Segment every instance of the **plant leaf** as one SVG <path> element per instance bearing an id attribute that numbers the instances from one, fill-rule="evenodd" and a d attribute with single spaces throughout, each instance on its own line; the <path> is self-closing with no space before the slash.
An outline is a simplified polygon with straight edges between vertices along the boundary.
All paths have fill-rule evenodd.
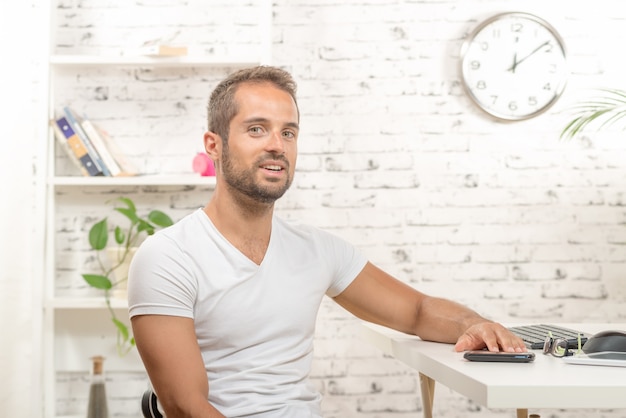
<path id="1" fill-rule="evenodd" d="M 118 197 L 117 201 L 118 200 L 126 204 L 127 208 L 131 211 L 135 213 L 136 213 L 136 208 L 134 203 L 131 199 L 124 197 Z"/>
<path id="2" fill-rule="evenodd" d="M 116 318 L 112 318 L 112 321 L 115 325 L 122 337 L 124 342 L 127 342 L 129 339 L 129 331 L 127 326 Z"/>
<path id="3" fill-rule="evenodd" d="M 115 239 L 116 243 L 120 245 L 124 242 L 125 238 L 125 234 L 123 230 L 118 226 L 116 226 L 114 232 Z"/>
<path id="4" fill-rule="evenodd" d="M 152 210 L 148 216 L 149 221 L 158 226 L 163 227 L 167 227 L 173 225 L 173 221 L 168 215 L 161 211 L 157 210 Z"/>
<path id="5" fill-rule="evenodd" d="M 108 290 L 112 288 L 112 284 L 108 277 L 102 275 L 84 274 L 82 276 L 85 281 L 92 287 L 104 290 Z"/>
<path id="6" fill-rule="evenodd" d="M 95 224 L 90 228 L 89 235 L 89 242 L 92 249 L 97 250 L 101 250 L 105 248 L 107 244 L 108 238 L 108 229 L 107 218 L 105 218 Z"/>
<path id="7" fill-rule="evenodd" d="M 115 210 L 123 215 L 128 218 L 131 222 L 133 224 L 137 223 L 139 218 L 138 217 L 134 208 L 114 208 L 114 211 Z"/>
<path id="8" fill-rule="evenodd" d="M 142 219 L 138 219 L 137 231 L 140 232 L 145 231 L 149 235 L 155 234 L 154 233 L 155 229 L 153 225 L 146 221 Z"/>
<path id="9" fill-rule="evenodd" d="M 598 97 L 588 99 L 576 105 L 571 108 L 574 114 L 574 119 L 568 123 L 561 133 L 560 137 L 573 138 L 576 134 L 581 132 L 592 125 L 596 125 L 597 130 L 601 130 L 603 127 L 608 126 L 620 120 L 626 116 L 626 91 L 617 89 L 597 89 L 598 93 Z"/>

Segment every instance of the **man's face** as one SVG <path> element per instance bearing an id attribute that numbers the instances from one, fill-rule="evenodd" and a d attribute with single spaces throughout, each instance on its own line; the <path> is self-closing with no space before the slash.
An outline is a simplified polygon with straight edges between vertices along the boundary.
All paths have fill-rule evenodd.
<path id="1" fill-rule="evenodd" d="M 268 83 L 259 84 L 245 83 L 239 87 L 234 95 L 240 110 L 231 121 L 228 141 L 224 142 L 221 159 L 221 168 L 224 180 L 233 190 L 262 203 L 272 203 L 283 195 L 291 185 L 296 164 L 298 128 L 298 111 L 295 103 L 289 94 Z"/>

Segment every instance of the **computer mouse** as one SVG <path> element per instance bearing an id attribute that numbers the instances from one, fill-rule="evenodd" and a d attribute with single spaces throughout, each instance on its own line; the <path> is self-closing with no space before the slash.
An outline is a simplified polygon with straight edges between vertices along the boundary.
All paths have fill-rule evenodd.
<path id="1" fill-rule="evenodd" d="M 582 348 L 583 352 L 588 354 L 605 351 L 626 352 L 626 331 L 609 330 L 600 332 L 589 338 Z"/>

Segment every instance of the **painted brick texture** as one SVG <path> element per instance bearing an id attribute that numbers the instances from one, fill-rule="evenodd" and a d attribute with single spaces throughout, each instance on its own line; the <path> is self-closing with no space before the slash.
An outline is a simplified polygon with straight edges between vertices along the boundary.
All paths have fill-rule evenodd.
<path id="1" fill-rule="evenodd" d="M 613 54 L 626 19 L 619 0 L 607 1 L 592 11 L 587 4 L 507 0 L 429 1 L 307 0 L 273 2 L 272 63 L 290 70 L 298 81 L 301 116 L 300 158 L 293 187 L 277 205 L 279 215 L 313 224 L 352 241 L 375 263 L 421 291 L 463 302 L 489 317 L 505 322 L 626 322 L 626 157 L 626 142 L 619 130 L 563 141 L 558 136 L 568 118 L 566 110 L 587 87 L 620 86 L 623 64 Z M 57 74 L 59 103 L 71 102 L 107 128 L 144 172 L 189 172 L 191 158 L 201 147 L 207 96 L 214 85 L 230 68 L 86 68 L 77 74 Z M 560 31 L 568 47 L 571 75 L 564 96 L 546 113 L 526 122 L 501 123 L 484 116 L 463 92 L 458 69 L 459 52 L 464 36 L 482 20 L 497 12 L 521 9 L 544 17 Z M 164 0 L 129 4 L 124 1 L 62 0 L 54 11 L 58 32 L 55 47 L 59 53 L 112 53 L 155 37 L 174 37 L 205 52 L 253 56 L 259 47 L 257 1 L 213 2 Z M 422 408 L 417 373 L 357 339 L 358 322 L 330 300 L 320 308 L 312 379 L 325 396 L 323 405 L 327 418 L 395 418 L 419 416 Z M 77 274 L 95 262 L 88 254 L 84 231 L 103 211 L 103 204 L 116 189 L 62 192 L 57 220 L 59 256 L 56 291 L 60 294 L 88 295 Z M 211 190 L 168 187 L 123 189 L 145 206 L 159 204 L 179 218 L 207 201 Z M 110 376 L 114 416 L 135 416 L 146 377 L 130 373 Z M 436 415 L 444 418 L 512 416 L 513 411 L 487 410 L 439 385 L 435 398 Z M 59 413 L 75 413 L 84 409 L 85 376 L 60 374 Z M 535 411 L 554 418 L 623 417 L 624 411 L 554 411 Z M 60 158 L 59 171 L 71 169 Z"/>

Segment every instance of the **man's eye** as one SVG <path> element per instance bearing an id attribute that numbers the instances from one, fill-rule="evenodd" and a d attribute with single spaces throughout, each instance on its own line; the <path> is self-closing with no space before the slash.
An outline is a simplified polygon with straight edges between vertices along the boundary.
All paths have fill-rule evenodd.
<path id="1" fill-rule="evenodd" d="M 292 139 L 296 138 L 296 134 L 294 132 L 290 131 L 284 131 L 283 133 L 283 137 L 287 138 Z"/>
<path id="2" fill-rule="evenodd" d="M 262 131 L 261 127 L 257 126 L 256 126 L 249 128 L 249 132 L 257 134 L 262 132 Z"/>

